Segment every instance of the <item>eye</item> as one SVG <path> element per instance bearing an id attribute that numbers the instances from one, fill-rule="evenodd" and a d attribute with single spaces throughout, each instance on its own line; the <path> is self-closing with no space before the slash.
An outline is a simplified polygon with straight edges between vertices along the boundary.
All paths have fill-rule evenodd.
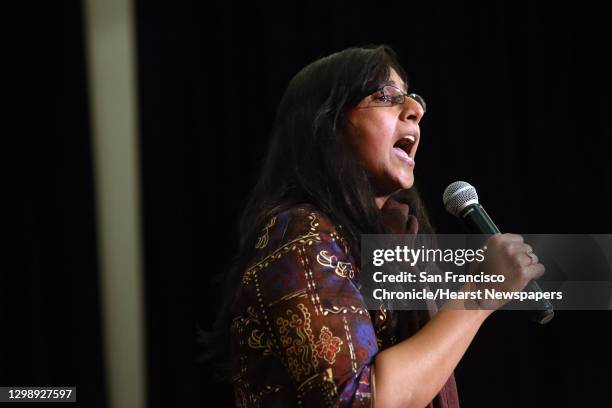
<path id="1" fill-rule="evenodd" d="M 384 95 L 384 99 L 379 99 L 384 101 L 393 105 L 398 105 L 404 103 L 404 94 L 400 90 L 395 87 L 391 86 L 386 86 L 380 91 Z"/>
<path id="2" fill-rule="evenodd" d="M 404 100 L 404 99 L 403 95 L 396 95 L 391 98 L 391 99 L 394 104 L 402 104 Z"/>
<path id="3" fill-rule="evenodd" d="M 376 101 L 384 102 L 388 102 L 390 101 L 390 97 L 384 92 L 379 92 L 379 95 L 376 97 L 375 98 Z"/>

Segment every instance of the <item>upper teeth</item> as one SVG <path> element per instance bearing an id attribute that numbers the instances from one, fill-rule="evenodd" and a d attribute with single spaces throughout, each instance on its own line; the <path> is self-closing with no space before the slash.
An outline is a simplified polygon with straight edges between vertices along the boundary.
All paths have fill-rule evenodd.
<path id="1" fill-rule="evenodd" d="M 414 136 L 410 135 L 406 136 L 405 135 L 404 139 L 407 139 L 411 141 L 411 142 L 415 142 L 416 138 Z"/>

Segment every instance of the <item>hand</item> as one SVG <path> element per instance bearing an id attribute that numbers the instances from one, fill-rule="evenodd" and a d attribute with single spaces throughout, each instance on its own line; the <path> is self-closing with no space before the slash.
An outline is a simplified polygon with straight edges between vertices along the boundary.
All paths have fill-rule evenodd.
<path id="1" fill-rule="evenodd" d="M 482 290 L 482 296 L 478 303 L 482 309 L 496 310 L 504 306 L 510 300 L 506 299 L 484 299 L 484 289 L 492 289 L 503 292 L 520 292 L 532 280 L 540 278 L 545 273 L 545 267 L 540 263 L 531 246 L 525 243 L 521 235 L 505 233 L 492 235 L 486 242 L 483 262 L 473 262 L 470 267 L 471 273 L 476 274 L 483 272 L 487 275 L 503 275 L 505 278 L 504 282 L 470 283 L 470 291 Z"/>

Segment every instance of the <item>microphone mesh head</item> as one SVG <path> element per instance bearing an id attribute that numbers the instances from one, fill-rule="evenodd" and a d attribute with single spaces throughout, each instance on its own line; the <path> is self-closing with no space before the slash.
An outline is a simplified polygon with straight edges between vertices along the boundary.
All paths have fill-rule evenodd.
<path id="1" fill-rule="evenodd" d="M 462 181 L 457 181 L 450 184 L 445 190 L 443 194 L 443 200 L 446 210 L 452 214 L 458 217 L 463 209 L 470 204 L 478 204 L 478 196 L 474 187 L 469 183 Z"/>

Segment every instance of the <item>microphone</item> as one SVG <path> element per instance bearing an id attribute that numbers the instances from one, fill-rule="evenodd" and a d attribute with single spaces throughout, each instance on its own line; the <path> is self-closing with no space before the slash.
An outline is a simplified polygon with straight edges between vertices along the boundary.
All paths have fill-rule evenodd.
<path id="1" fill-rule="evenodd" d="M 471 233 L 484 234 L 493 234 L 500 233 L 500 231 L 483 208 L 479 203 L 478 196 L 474 187 L 468 183 L 463 181 L 457 181 L 450 184 L 445 190 L 443 194 L 443 200 L 446 210 L 453 215 L 461 219 L 467 228 Z M 554 316 L 553 306 L 549 300 L 545 299 L 534 301 L 535 310 L 530 311 L 531 319 L 541 324 L 544 324 L 550 321 Z M 541 292 L 541 289 L 537 282 L 532 280 L 526 286 L 527 290 L 533 292 Z"/>

